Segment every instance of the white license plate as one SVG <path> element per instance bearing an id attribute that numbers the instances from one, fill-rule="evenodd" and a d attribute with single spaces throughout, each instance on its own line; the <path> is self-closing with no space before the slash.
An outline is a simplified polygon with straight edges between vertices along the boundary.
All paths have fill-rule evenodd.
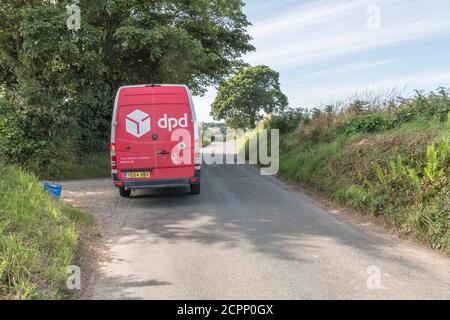
<path id="1" fill-rule="evenodd" d="M 150 178 L 151 175 L 150 172 L 146 171 L 147 172 L 127 172 L 126 175 L 127 179 L 146 179 Z"/>

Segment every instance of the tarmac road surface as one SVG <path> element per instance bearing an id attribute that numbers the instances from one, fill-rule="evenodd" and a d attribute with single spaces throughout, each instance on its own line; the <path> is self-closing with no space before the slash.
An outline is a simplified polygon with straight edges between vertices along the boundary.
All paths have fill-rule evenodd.
<path id="1" fill-rule="evenodd" d="M 105 262 L 99 271 L 95 273 L 91 288 L 84 294 L 87 299 L 393 299 L 450 299 L 450 259 L 413 242 L 401 240 L 387 234 L 330 213 L 314 201 L 274 178 L 261 176 L 257 168 L 244 165 L 212 165 L 203 167 L 202 193 L 198 196 L 191 195 L 183 189 L 136 191 L 130 199 L 121 199 L 109 179 L 64 182 L 63 198 L 82 206 L 96 215 L 108 252 Z"/>

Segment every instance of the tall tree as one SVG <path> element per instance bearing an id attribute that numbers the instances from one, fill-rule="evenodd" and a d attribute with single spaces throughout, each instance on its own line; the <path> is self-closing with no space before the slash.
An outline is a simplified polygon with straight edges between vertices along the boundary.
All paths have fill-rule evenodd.
<path id="1" fill-rule="evenodd" d="M 18 127 L 26 127 L 21 138 L 42 141 L 71 137 L 86 151 L 93 151 L 107 143 L 112 105 L 115 92 L 120 85 L 146 83 L 185 83 L 197 94 L 203 93 L 209 85 L 218 83 L 244 64 L 240 56 L 254 49 L 250 43 L 251 38 L 246 32 L 249 22 L 242 11 L 243 3 L 239 0 L 104 0 L 100 1 L 82 0 L 78 1 L 62 0 L 9 0 L 0 2 L 0 84 L 6 88 L 7 99 L 15 106 Z M 81 29 L 77 31 L 68 30 L 67 23 L 69 16 L 66 6 L 77 2 L 81 12 Z M 38 142 L 35 149 L 43 148 Z"/>
<path id="2" fill-rule="evenodd" d="M 211 114 L 215 120 L 225 120 L 228 127 L 235 128 L 253 128 L 260 119 L 266 114 L 282 111 L 288 104 L 288 98 L 281 92 L 279 80 L 279 73 L 263 65 L 247 68 L 241 70 L 228 80 L 221 83 L 215 100 L 212 105 L 212 109 Z"/>

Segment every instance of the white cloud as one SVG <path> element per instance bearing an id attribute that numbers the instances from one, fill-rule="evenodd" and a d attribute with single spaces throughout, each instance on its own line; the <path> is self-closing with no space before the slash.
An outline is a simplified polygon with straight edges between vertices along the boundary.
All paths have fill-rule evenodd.
<path id="1" fill-rule="evenodd" d="M 312 73 L 311 76 L 317 76 L 334 75 L 348 73 L 352 73 L 357 71 L 361 71 L 371 69 L 380 66 L 392 63 L 395 60 L 389 59 L 391 60 L 370 61 L 355 63 L 354 63 L 339 67 L 323 70 L 316 72 Z"/>
<path id="2" fill-rule="evenodd" d="M 306 5 L 302 5 L 293 9 L 291 13 L 281 16 L 279 16 L 262 21 L 249 28 L 249 32 L 254 38 L 267 37 L 276 34 L 285 33 L 291 31 L 297 31 L 302 28 L 308 27 L 312 24 L 320 22 L 328 21 L 331 16 L 339 15 L 348 10 L 353 9 L 360 5 L 365 1 L 348 1 L 330 4 L 329 2 L 317 1 Z"/>
<path id="3" fill-rule="evenodd" d="M 447 16 L 439 14 L 439 9 L 450 9 L 450 5 L 443 3 L 435 8 L 437 15 L 421 14 L 420 9 L 423 4 L 417 1 L 411 1 L 399 0 L 395 2 L 379 1 L 379 5 L 382 10 L 382 27 L 378 30 L 369 30 L 366 25 L 368 17 L 367 8 L 374 2 L 367 0 L 338 2 L 331 5 L 327 2 L 317 1 L 307 6 L 298 7 L 288 14 L 283 15 L 258 23 L 249 32 L 253 36 L 257 52 L 249 55 L 247 60 L 252 64 L 266 64 L 278 69 L 289 68 L 321 61 L 327 58 L 334 58 L 339 55 L 348 55 L 363 51 L 425 38 L 434 35 L 444 35 L 450 33 L 450 21 Z M 405 6 L 411 10 L 405 10 Z M 407 12 L 413 12 L 410 16 Z M 432 5 L 424 3 L 428 6 Z"/>

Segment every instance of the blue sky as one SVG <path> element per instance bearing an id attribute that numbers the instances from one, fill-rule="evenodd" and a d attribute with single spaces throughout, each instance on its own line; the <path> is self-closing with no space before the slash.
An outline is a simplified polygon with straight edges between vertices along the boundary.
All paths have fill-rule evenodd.
<path id="1" fill-rule="evenodd" d="M 252 24 L 248 31 L 253 38 L 252 42 L 257 51 L 244 57 L 244 60 L 252 65 L 265 64 L 279 72 L 282 91 L 288 96 L 291 107 L 319 107 L 332 102 L 343 100 L 356 95 L 363 96 L 370 92 L 383 92 L 392 88 L 408 97 L 415 89 L 431 90 L 441 86 L 450 87 L 450 0 L 348 0 L 322 1 L 312 0 L 306 1 L 296 0 L 247 0 L 244 10 Z M 213 121 L 209 115 L 210 105 L 215 97 L 216 91 L 212 87 L 204 97 L 194 97 L 198 117 L 200 121 Z M 376 12 L 380 13 L 378 21 Z"/>

